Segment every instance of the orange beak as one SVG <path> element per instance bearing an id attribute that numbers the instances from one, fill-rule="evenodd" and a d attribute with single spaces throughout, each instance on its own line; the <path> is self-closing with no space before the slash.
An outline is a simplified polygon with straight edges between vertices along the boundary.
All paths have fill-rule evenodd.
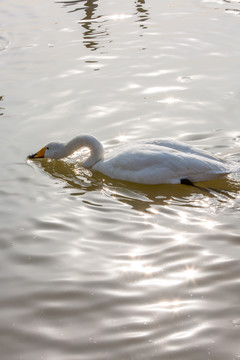
<path id="1" fill-rule="evenodd" d="M 43 148 L 36 153 L 32 155 L 29 155 L 28 157 L 29 159 L 40 158 L 44 158 L 46 149 L 45 147 Z"/>

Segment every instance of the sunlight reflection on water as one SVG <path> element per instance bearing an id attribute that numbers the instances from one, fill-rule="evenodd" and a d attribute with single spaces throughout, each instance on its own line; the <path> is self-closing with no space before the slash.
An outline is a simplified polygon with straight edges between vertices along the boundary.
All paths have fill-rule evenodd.
<path id="1" fill-rule="evenodd" d="M 1 81 L 4 86 L 0 96 L 1 142 L 4 152 L 1 158 L 0 206 L 1 220 L 1 303 L 0 346 L 3 360 L 22 358 L 26 360 L 55 359 L 108 360 L 113 359 L 157 359 L 200 360 L 208 358 L 222 360 L 239 358 L 239 238 L 240 182 L 239 173 L 232 174 L 225 179 L 199 184 L 199 188 L 180 185 L 143 186 L 114 180 L 80 166 L 88 151 L 78 152 L 64 161 L 39 160 L 34 163 L 26 159 L 27 154 L 54 139 L 65 141 L 80 133 L 92 133 L 102 141 L 107 152 L 125 142 L 141 138 L 172 137 L 222 156 L 227 155 L 239 165 L 239 81 L 237 76 L 239 69 L 239 0 L 172 1 L 158 2 L 141 0 L 120 2 L 99 0 L 43 2 L 32 7 L 24 0 L 20 5 L 11 0 L 2 14 L 0 49 L 3 69 Z"/>

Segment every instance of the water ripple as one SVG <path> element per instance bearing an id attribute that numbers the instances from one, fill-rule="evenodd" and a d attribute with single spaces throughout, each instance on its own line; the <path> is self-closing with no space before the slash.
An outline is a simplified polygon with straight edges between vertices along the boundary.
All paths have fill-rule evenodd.
<path id="1" fill-rule="evenodd" d="M 0 40 L 0 51 L 4 51 L 9 48 L 10 44 L 10 35 L 9 35 L 6 33 L 1 31 Z"/>
<path id="2" fill-rule="evenodd" d="M 238 1 L 178 1 L 170 2 L 146 0 L 100 2 L 96 0 L 66 1 L 55 4 L 46 0 L 32 6 L 26 1 L 11 0 L 1 13 L 4 27 L 12 30 L 14 47 L 9 48 L 11 36 L 4 30 L 0 40 L 1 58 L 4 64 L 1 81 L 4 86 L 4 103 L 4 114 L 1 118 L 1 145 L 4 150 L 1 155 L 0 206 L 1 229 L 0 254 L 1 300 L 0 347 L 3 360 L 23 358 L 27 360 L 54 359 L 68 360 L 173 359 L 181 360 L 232 359 L 239 357 L 239 267 L 240 249 L 239 240 L 240 176 L 237 172 L 221 180 L 199 184 L 199 188 L 180 185 L 143 186 L 114 180 L 80 166 L 88 152 L 79 152 L 64 161 L 39 160 L 34 162 L 25 161 L 27 153 L 55 138 L 65 140 L 81 133 L 91 133 L 103 140 L 107 152 L 124 141 L 149 137 L 176 138 L 239 162 L 239 79 L 239 34 Z"/>

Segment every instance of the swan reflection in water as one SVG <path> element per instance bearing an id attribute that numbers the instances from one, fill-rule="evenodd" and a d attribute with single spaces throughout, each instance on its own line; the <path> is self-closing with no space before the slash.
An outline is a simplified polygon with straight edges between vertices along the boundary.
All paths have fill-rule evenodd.
<path id="1" fill-rule="evenodd" d="M 158 213 L 155 206 L 161 206 L 170 204 L 175 205 L 191 207 L 206 207 L 210 206 L 217 207 L 223 207 L 227 204 L 229 205 L 238 195 L 240 191 L 240 182 L 231 178 L 221 179 L 209 182 L 200 183 L 200 187 L 193 187 L 179 184 L 177 185 L 166 184 L 156 185 L 144 185 L 126 182 L 112 179 L 95 171 L 83 168 L 75 159 L 59 160 L 40 159 L 30 163 L 32 167 L 35 164 L 43 170 L 49 175 L 59 181 L 71 196 L 82 196 L 89 192 L 98 192 L 105 196 L 109 197 L 128 205 L 135 210 L 148 213 Z"/>

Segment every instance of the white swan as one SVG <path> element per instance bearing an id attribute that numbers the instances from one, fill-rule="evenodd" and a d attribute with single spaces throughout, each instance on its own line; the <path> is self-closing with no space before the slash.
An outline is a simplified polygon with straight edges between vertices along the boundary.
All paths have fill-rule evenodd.
<path id="1" fill-rule="evenodd" d="M 191 184 L 194 182 L 211 180 L 228 175 L 231 171 L 231 163 L 225 160 L 199 149 L 177 141 L 154 139 L 136 141 L 121 145 L 109 153 L 104 158 L 104 150 L 102 144 L 94 137 L 90 135 L 79 135 L 67 143 L 57 142 L 51 142 L 35 154 L 29 156 L 28 159 L 43 158 L 60 159 L 68 156 L 77 150 L 83 147 L 89 148 L 90 154 L 83 166 L 87 168 L 91 168 L 112 178 L 142 184 L 160 184 L 167 183 L 176 184 L 180 183 L 187 184 Z"/>

